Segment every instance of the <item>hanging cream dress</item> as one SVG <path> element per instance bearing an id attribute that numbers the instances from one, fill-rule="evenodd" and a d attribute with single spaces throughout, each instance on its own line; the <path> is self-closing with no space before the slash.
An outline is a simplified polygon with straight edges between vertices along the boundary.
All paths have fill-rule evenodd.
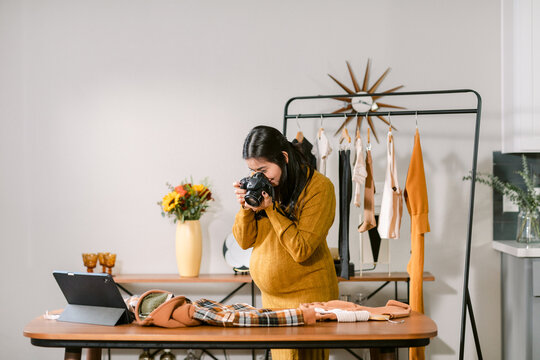
<path id="1" fill-rule="evenodd" d="M 387 138 L 387 166 L 380 211 L 378 227 L 378 231 L 381 238 L 392 239 L 399 239 L 403 204 L 402 190 L 399 188 L 396 164 L 394 150 L 394 142 L 392 133 L 390 129 Z"/>
<path id="2" fill-rule="evenodd" d="M 321 174 L 326 175 L 326 165 L 328 157 L 332 151 L 329 140 L 325 134 L 324 129 L 321 128 L 317 137 L 316 136 L 316 141 L 315 145 L 313 149 L 313 153 L 317 160 L 317 169 Z"/>
<path id="3" fill-rule="evenodd" d="M 363 145 L 362 140 L 360 136 L 358 136 L 355 141 L 355 146 L 356 158 L 353 169 L 352 180 L 354 182 L 355 186 L 354 205 L 359 208 L 362 204 L 362 185 L 365 184 L 367 173 L 365 161 L 363 155 Z"/>

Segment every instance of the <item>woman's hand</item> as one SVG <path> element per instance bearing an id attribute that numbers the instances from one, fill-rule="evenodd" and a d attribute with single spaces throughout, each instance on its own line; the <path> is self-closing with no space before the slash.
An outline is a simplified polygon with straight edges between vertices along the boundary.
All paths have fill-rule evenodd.
<path id="1" fill-rule="evenodd" d="M 269 207 L 269 206 L 273 206 L 273 201 L 272 197 L 265 192 L 264 191 L 262 192 L 263 200 L 258 207 L 254 207 L 246 203 L 244 204 L 244 208 L 248 208 L 253 210 L 255 212 L 263 210 Z"/>
<path id="2" fill-rule="evenodd" d="M 235 194 L 237 198 L 238 203 L 245 209 L 250 209 L 256 212 L 264 209 L 270 206 L 273 206 L 273 201 L 271 197 L 266 192 L 262 191 L 263 200 L 259 207 L 255 207 L 251 206 L 245 202 L 245 195 L 247 190 L 241 188 L 239 182 L 233 182 L 233 186 L 235 189 Z"/>
<path id="3" fill-rule="evenodd" d="M 239 182 L 235 182 L 234 181 L 233 186 L 235 189 L 235 194 L 240 205 L 244 208 L 246 208 L 245 200 L 244 198 L 247 191 L 247 190 L 241 188 Z"/>

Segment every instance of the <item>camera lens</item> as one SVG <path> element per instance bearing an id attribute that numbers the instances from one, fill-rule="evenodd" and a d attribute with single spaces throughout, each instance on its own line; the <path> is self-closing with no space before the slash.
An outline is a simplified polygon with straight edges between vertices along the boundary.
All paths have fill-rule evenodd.
<path id="1" fill-rule="evenodd" d="M 250 194 L 245 196 L 245 202 L 251 206 L 256 207 L 257 207 L 260 205 L 261 201 L 261 199 L 254 196 Z"/>

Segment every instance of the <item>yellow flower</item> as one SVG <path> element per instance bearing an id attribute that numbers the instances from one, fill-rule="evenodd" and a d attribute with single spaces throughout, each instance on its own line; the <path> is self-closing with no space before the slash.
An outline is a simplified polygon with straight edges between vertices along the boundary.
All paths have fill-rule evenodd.
<path id="1" fill-rule="evenodd" d="M 206 187 L 202 184 L 196 184 L 198 185 L 193 185 L 192 188 L 199 193 L 202 193 L 205 188 Z"/>
<path id="2" fill-rule="evenodd" d="M 180 198 L 180 194 L 179 194 L 174 191 L 164 196 L 162 203 L 163 210 L 166 212 L 169 212 L 173 210 L 178 203 Z"/>

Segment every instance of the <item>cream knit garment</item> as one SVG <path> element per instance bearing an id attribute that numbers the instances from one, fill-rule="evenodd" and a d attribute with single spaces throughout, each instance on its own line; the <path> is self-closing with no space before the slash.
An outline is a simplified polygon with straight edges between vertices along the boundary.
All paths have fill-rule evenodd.
<path id="1" fill-rule="evenodd" d="M 382 198 L 380 215 L 379 216 L 378 231 L 381 238 L 392 239 L 398 239 L 400 235 L 400 229 L 403 203 L 402 190 L 399 188 L 397 172 L 397 168 L 395 160 L 393 135 L 389 130 L 387 138 L 387 167 L 385 181 Z"/>
<path id="2" fill-rule="evenodd" d="M 362 203 L 362 195 L 361 186 L 366 182 L 367 173 L 365 161 L 363 155 L 363 144 L 360 136 L 355 140 L 355 145 L 356 159 L 354 164 L 352 176 L 352 180 L 355 184 L 354 206 L 360 207 Z"/>

